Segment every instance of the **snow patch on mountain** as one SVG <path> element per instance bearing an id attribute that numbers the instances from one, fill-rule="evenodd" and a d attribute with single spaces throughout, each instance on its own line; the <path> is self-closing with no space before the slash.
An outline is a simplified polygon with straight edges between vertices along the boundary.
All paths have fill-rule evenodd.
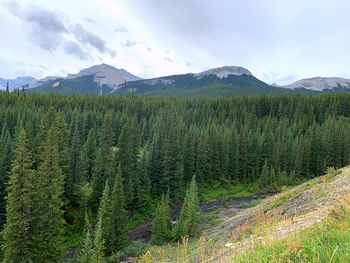
<path id="1" fill-rule="evenodd" d="M 205 71 L 204 72 L 196 73 L 192 74 L 198 79 L 200 79 L 204 77 L 205 76 L 211 75 L 215 75 L 219 78 L 226 78 L 230 75 L 234 75 L 238 76 L 245 75 L 252 75 L 250 71 L 242 67 L 236 66 L 225 66 L 217 68 L 216 68 Z"/>

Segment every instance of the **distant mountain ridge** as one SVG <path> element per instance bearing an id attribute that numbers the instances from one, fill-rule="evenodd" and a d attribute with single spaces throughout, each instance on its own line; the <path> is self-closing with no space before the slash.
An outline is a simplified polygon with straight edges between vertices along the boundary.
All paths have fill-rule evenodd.
<path id="1" fill-rule="evenodd" d="M 50 76 L 39 80 L 29 79 L 22 84 L 19 88 L 24 88 L 29 92 L 47 93 L 56 92 L 67 94 L 78 93 L 76 94 L 119 95 L 157 96 L 193 98 L 208 97 L 212 98 L 224 96 L 230 96 L 238 94 L 247 95 L 270 94 L 310 93 L 329 92 L 333 92 L 341 90 L 350 91 L 350 80 L 342 78 L 328 78 L 318 77 L 299 80 L 289 85 L 280 86 L 275 83 L 270 85 L 256 78 L 248 69 L 238 66 L 224 66 L 207 70 L 202 72 L 166 76 L 148 79 L 143 79 L 123 69 L 118 69 L 112 66 L 105 64 L 99 64 L 81 70 L 75 74 L 69 74 L 65 77 Z"/>
<path id="2" fill-rule="evenodd" d="M 67 94 L 75 93 L 82 94 L 92 93 L 91 94 L 103 95 L 107 94 L 119 85 L 128 81 L 140 80 L 142 79 L 130 73 L 123 69 L 118 69 L 112 66 L 105 64 L 100 64 L 84 69 L 83 69 L 76 74 L 68 74 L 66 78 L 58 77 L 51 77 L 39 80 L 39 81 L 25 85 L 24 88 L 31 89 L 29 92 L 38 92 L 42 93 L 57 92 L 61 92 Z"/>
<path id="3" fill-rule="evenodd" d="M 152 96 L 193 98 L 208 97 L 213 98 L 225 96 L 230 96 L 238 94 L 248 95 L 292 93 L 294 91 L 281 88 L 282 87 L 273 87 L 253 76 L 249 70 L 242 67 L 232 66 L 225 66 L 198 73 L 192 73 L 167 76 L 157 78 L 128 82 L 121 84 L 112 91 L 112 94 L 117 95 L 123 94 L 125 95 L 134 94 L 140 96 Z M 304 92 L 301 90 L 297 92 Z"/>
<path id="4" fill-rule="evenodd" d="M 283 86 L 284 88 L 293 89 L 293 90 L 302 88 L 317 91 L 333 90 L 350 89 L 350 79 L 341 78 L 337 77 L 314 77 L 312 78 L 308 78 L 299 80 L 291 84 Z"/>
<path id="5" fill-rule="evenodd" d="M 18 77 L 14 79 L 6 79 L 0 78 L 0 90 L 5 90 L 6 88 L 7 82 L 9 86 L 9 90 L 12 91 L 19 88 L 23 85 L 31 82 L 36 81 L 36 79 L 30 76 L 24 76 L 22 77 Z"/>

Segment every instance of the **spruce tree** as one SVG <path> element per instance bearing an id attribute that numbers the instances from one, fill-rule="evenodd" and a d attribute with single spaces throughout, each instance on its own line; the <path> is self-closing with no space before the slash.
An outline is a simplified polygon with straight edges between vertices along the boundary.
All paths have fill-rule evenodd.
<path id="1" fill-rule="evenodd" d="M 6 209 L 6 222 L 5 227 L 2 233 L 3 241 L 2 249 L 3 253 L 3 262 L 9 263 L 24 262 L 31 262 L 35 253 L 37 239 L 36 222 L 36 204 L 37 198 L 35 186 L 36 172 L 32 170 L 33 160 L 32 154 L 28 149 L 28 142 L 26 132 L 22 129 L 18 138 L 18 142 L 14 154 L 15 158 L 13 162 L 9 177 L 8 188 L 8 193 Z"/>
<path id="2" fill-rule="evenodd" d="M 108 251 L 111 253 L 118 250 L 122 248 L 126 245 L 127 241 L 126 228 L 127 216 L 125 208 L 125 200 L 122 179 L 121 165 L 119 165 L 118 172 L 116 177 L 111 195 L 110 221 L 110 238 L 108 244 L 107 243 Z"/>
<path id="3" fill-rule="evenodd" d="M 179 240 L 186 235 L 193 236 L 197 234 L 197 230 L 199 219 L 200 208 L 199 207 L 198 187 L 197 185 L 195 176 L 193 176 L 190 186 L 189 190 L 187 190 L 186 194 L 179 219 L 174 229 L 173 233 L 173 237 L 175 240 Z"/>
<path id="4" fill-rule="evenodd" d="M 161 244 L 171 239 L 171 227 L 170 210 L 169 205 L 166 199 L 165 199 L 163 195 L 161 201 L 158 205 L 155 212 L 155 218 L 153 222 L 152 229 L 152 241 L 156 244 Z"/>
<path id="5" fill-rule="evenodd" d="M 99 263 L 103 262 L 103 261 L 105 254 L 104 255 L 105 247 L 105 241 L 103 238 L 102 219 L 103 218 L 99 218 L 95 229 L 94 245 L 93 260 L 92 262 L 97 263 Z"/>
<path id="6" fill-rule="evenodd" d="M 90 129 L 86 142 L 84 144 L 82 151 L 83 166 L 84 174 L 87 180 L 90 180 L 92 176 L 93 172 L 93 168 L 96 157 L 96 150 L 97 152 L 95 133 L 93 129 Z"/>
<path id="7" fill-rule="evenodd" d="M 108 180 L 107 179 L 105 186 L 105 188 L 102 194 L 101 200 L 98 213 L 98 217 L 101 221 L 102 233 L 102 237 L 105 242 L 109 243 L 110 235 L 111 235 L 110 230 L 111 207 L 110 202 L 110 192 Z"/>
<path id="8" fill-rule="evenodd" d="M 37 255 L 37 261 L 42 262 L 57 262 L 58 258 L 61 254 L 62 233 L 65 222 L 63 216 L 64 212 L 62 208 L 63 206 L 62 196 L 64 191 L 63 184 L 64 186 L 64 177 L 61 169 L 59 165 L 59 156 L 56 133 L 53 129 L 49 129 L 48 136 L 44 148 L 44 154 L 45 158 L 39 166 L 38 187 L 38 194 L 39 198 L 38 207 L 38 215 L 39 239 L 40 243 L 39 248 L 41 253 Z"/>
<path id="9" fill-rule="evenodd" d="M 68 200 L 71 206 L 76 207 L 77 205 L 79 190 L 82 184 L 83 180 L 83 163 L 81 153 L 81 149 L 80 136 L 79 131 L 77 126 L 76 126 L 73 134 L 71 147 L 70 151 L 69 166 L 69 173 L 64 176 L 66 177 L 65 184 L 65 196 Z"/>
<path id="10" fill-rule="evenodd" d="M 266 159 L 262 168 L 261 174 L 259 180 L 259 184 L 261 187 L 265 187 L 269 185 L 269 180 L 270 182 L 269 178 L 270 174 L 269 166 L 267 161 Z"/>
<path id="11" fill-rule="evenodd" d="M 80 263 L 93 263 L 94 255 L 94 251 L 92 242 L 91 238 L 91 234 L 90 231 L 87 231 L 86 234 L 84 241 L 83 247 L 79 253 L 79 254 L 77 257 L 77 262 Z"/>
<path id="12" fill-rule="evenodd" d="M 96 158 L 93 170 L 92 179 L 92 191 L 91 196 L 89 202 L 89 206 L 93 212 L 96 212 L 98 208 L 101 197 L 104 187 L 105 182 L 107 179 L 107 173 L 106 168 L 104 165 L 103 157 L 102 156 L 101 149 L 97 150 Z"/>
<path id="13" fill-rule="evenodd" d="M 5 125 L 4 125 L 1 132 L 0 141 L 0 147 L 1 145 L 0 152 L 0 229 L 3 229 L 6 217 L 6 198 L 7 192 L 6 188 L 8 180 L 9 174 L 9 172 L 11 168 L 11 164 L 13 156 L 12 143 L 11 137 L 8 130 Z"/>

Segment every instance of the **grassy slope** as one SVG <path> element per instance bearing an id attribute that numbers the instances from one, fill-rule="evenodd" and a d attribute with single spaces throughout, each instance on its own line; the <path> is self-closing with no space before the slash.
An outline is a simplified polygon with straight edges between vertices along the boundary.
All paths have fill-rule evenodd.
<path id="1" fill-rule="evenodd" d="M 217 218 L 211 218 L 210 223 L 206 225 L 201 238 L 188 241 L 184 239 L 181 245 L 173 244 L 151 247 L 149 251 L 139 258 L 139 262 L 153 262 L 157 260 L 169 260 L 173 262 L 186 262 L 194 259 L 200 262 L 350 262 L 350 168 L 344 168 L 341 172 L 330 171 L 327 175 L 307 182 L 264 200 L 255 206 L 230 215 L 224 211 L 218 212 L 224 216 Z"/>

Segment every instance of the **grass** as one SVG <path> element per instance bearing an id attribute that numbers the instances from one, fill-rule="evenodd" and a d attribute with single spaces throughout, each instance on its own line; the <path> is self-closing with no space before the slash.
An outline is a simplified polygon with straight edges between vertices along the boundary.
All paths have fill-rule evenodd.
<path id="1" fill-rule="evenodd" d="M 202 202 L 205 202 L 215 200 L 220 198 L 221 199 L 226 199 L 232 197 L 238 198 L 239 197 L 247 197 L 252 195 L 256 193 L 251 190 L 251 185 L 241 184 L 225 187 L 220 184 L 221 183 L 217 183 L 213 185 L 205 185 L 201 186 L 201 187 L 203 193 L 202 198 Z"/>
<path id="2" fill-rule="evenodd" d="M 260 199 L 256 199 L 254 200 L 253 200 L 249 203 L 243 203 L 238 206 L 238 208 L 250 208 L 255 206 L 259 204 L 261 200 Z"/>
<path id="3" fill-rule="evenodd" d="M 214 219 L 210 221 L 209 222 L 210 226 L 216 226 L 223 222 L 224 220 L 219 218 L 218 219 Z"/>
<path id="4" fill-rule="evenodd" d="M 310 189 L 314 189 L 318 184 L 326 186 L 338 173 L 331 172 L 326 176 L 303 185 L 290 192 L 278 200 L 272 203 L 275 208 L 273 210 L 256 212 L 251 219 L 228 233 L 227 239 L 217 243 L 217 238 L 211 236 L 208 241 L 205 236 L 198 238 L 189 239 L 185 236 L 182 242 L 159 246 L 150 247 L 148 251 L 140 257 L 138 262 L 189 262 L 193 261 L 200 262 L 264 262 L 280 263 L 285 262 L 305 263 L 312 262 L 318 263 L 327 262 L 350 262 L 350 194 L 339 196 L 336 202 L 326 209 L 314 211 L 288 218 L 280 213 L 277 208 L 280 204 L 284 204 L 297 198 L 304 192 Z M 217 218 L 217 213 L 214 211 L 205 217 L 207 225 L 216 226 L 223 222 Z"/>
<path id="5" fill-rule="evenodd" d="M 311 227 L 300 232 L 282 241 L 273 242 L 265 245 L 255 247 L 254 252 L 250 252 L 244 253 L 234 259 L 234 262 L 320 262 L 350 262 L 350 195 L 341 201 L 339 205 L 333 209 L 329 216 L 322 221 L 321 223 L 315 224 Z"/>

